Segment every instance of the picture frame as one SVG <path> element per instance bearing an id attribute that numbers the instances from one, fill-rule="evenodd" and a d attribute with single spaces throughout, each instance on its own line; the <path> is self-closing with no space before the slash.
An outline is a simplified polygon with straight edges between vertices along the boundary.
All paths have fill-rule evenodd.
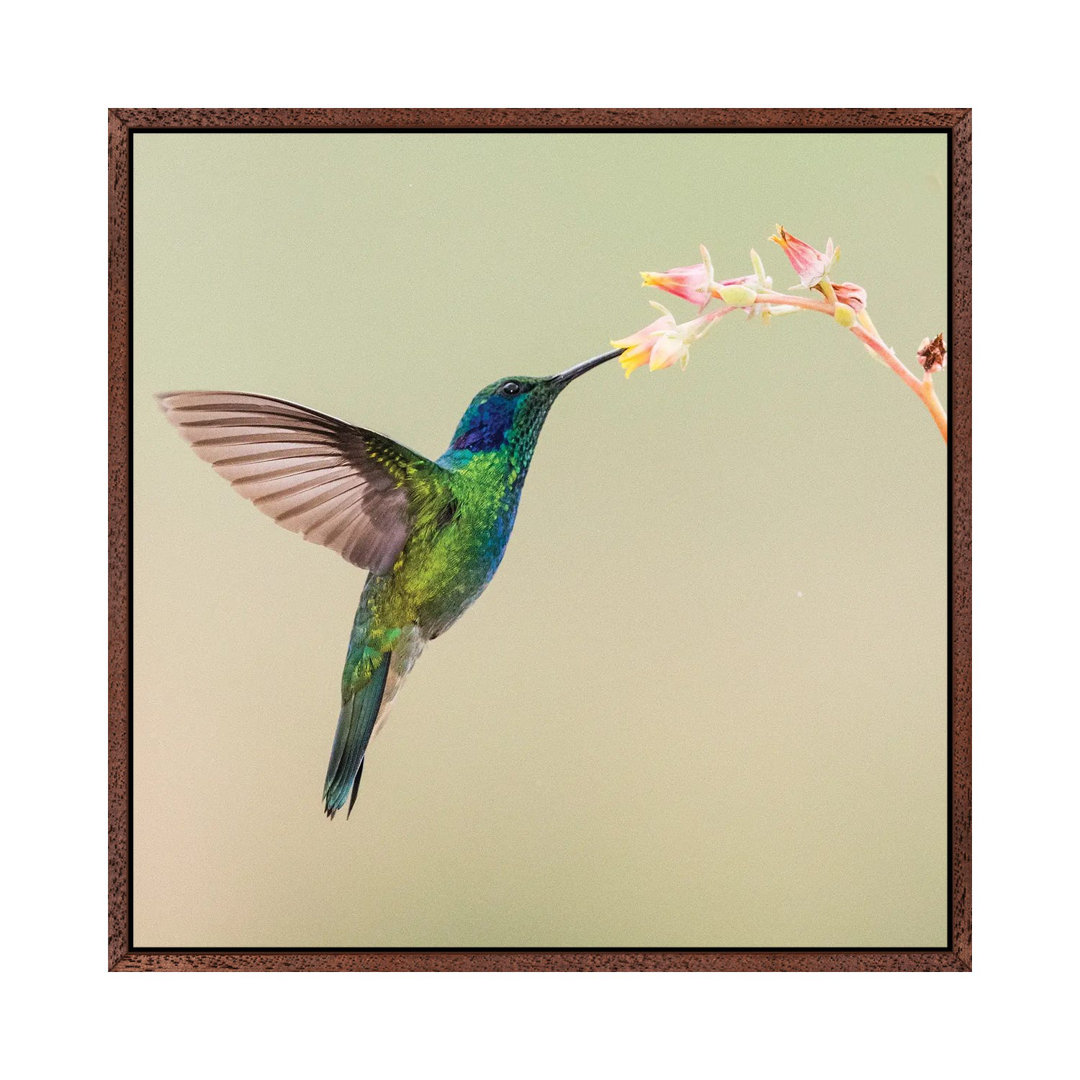
<path id="1" fill-rule="evenodd" d="M 971 873 L 971 111 L 966 109 L 414 109 L 115 109 L 109 111 L 109 615 L 109 970 L 377 970 L 652 971 L 875 970 L 970 971 L 972 962 Z M 949 649 L 947 758 L 948 942 L 940 948 L 695 947 L 691 948 L 301 948 L 136 947 L 133 935 L 133 739 L 138 717 L 133 714 L 133 374 L 135 359 L 134 318 L 134 141 L 141 133 L 214 133 L 555 133 L 941 133 L 947 137 L 947 238 L 950 282 L 946 337 L 949 343 L 947 452 L 949 581 L 948 616 Z"/>

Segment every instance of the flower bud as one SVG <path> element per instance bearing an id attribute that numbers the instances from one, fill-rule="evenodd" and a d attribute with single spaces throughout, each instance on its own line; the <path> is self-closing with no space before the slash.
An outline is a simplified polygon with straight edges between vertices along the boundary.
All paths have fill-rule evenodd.
<path id="1" fill-rule="evenodd" d="M 753 268 L 756 275 L 763 288 L 768 288 L 771 283 L 771 279 L 767 277 L 761 258 L 755 249 L 750 249 L 750 256 Z"/>
<path id="2" fill-rule="evenodd" d="M 718 288 L 718 295 L 725 304 L 734 307 L 746 307 L 754 304 L 757 298 L 757 291 L 738 284 Z"/>
<path id="3" fill-rule="evenodd" d="M 854 310 L 849 306 L 841 302 L 837 302 L 835 306 L 834 315 L 835 321 L 845 328 L 850 328 L 856 323 L 856 315 Z"/>
<path id="4" fill-rule="evenodd" d="M 857 312 L 866 308 L 867 296 L 865 289 L 858 285 L 850 282 L 839 284 L 833 284 L 832 288 L 836 299 L 840 302 L 845 303 Z"/>

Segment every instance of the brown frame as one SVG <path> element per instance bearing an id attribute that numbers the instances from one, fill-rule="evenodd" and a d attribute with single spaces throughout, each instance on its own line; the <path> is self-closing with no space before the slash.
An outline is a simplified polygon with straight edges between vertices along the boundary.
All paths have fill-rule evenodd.
<path id="1" fill-rule="evenodd" d="M 972 958 L 971 877 L 971 115 L 970 109 L 327 109 L 112 109 L 108 114 L 109 236 L 109 612 L 109 930 L 109 970 L 578 970 L 876 970 L 971 971 Z M 480 950 L 297 949 L 259 950 L 134 949 L 131 944 L 131 764 L 130 603 L 131 501 L 130 382 L 131 360 L 131 168 L 133 137 L 137 132 L 175 130 L 221 131 L 400 130 L 458 130 L 909 131 L 942 131 L 949 136 L 951 292 L 949 322 L 949 441 L 951 602 L 950 607 L 949 854 L 950 859 L 949 946 L 937 949 Z"/>

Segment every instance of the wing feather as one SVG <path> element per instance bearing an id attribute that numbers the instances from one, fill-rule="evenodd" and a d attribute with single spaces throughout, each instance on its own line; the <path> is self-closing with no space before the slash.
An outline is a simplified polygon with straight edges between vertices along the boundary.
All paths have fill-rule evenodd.
<path id="1" fill-rule="evenodd" d="M 382 574 L 391 569 L 404 544 L 416 510 L 408 479 L 421 472 L 430 478 L 442 471 L 436 463 L 376 433 L 292 403 L 262 395 L 221 392 L 188 392 L 158 395 L 165 414 L 198 455 L 234 485 L 237 491 L 284 528 L 338 552 L 350 563 Z M 419 486 L 430 493 L 430 483 Z"/>

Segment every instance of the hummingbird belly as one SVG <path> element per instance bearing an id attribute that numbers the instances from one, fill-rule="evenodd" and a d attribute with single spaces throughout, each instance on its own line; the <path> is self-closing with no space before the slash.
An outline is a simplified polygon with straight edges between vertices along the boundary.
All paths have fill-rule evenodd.
<path id="1" fill-rule="evenodd" d="M 500 565 L 516 515 L 518 492 L 501 485 L 492 492 L 490 487 L 477 492 L 471 483 L 455 493 L 453 513 L 444 513 L 418 524 L 391 572 L 372 581 L 366 591 L 372 613 L 382 625 L 400 627 L 416 625 L 427 640 L 436 637 L 450 627 L 481 594 Z"/>
<path id="2" fill-rule="evenodd" d="M 450 627 L 481 594 L 494 575 L 502 559 L 513 523 L 513 512 L 501 521 L 470 521 L 467 513 L 443 528 L 426 551 L 417 553 L 415 573 L 407 575 L 419 584 L 414 596 L 418 623 L 428 638 L 434 638 Z M 413 561 L 407 557 L 403 570 Z"/>

